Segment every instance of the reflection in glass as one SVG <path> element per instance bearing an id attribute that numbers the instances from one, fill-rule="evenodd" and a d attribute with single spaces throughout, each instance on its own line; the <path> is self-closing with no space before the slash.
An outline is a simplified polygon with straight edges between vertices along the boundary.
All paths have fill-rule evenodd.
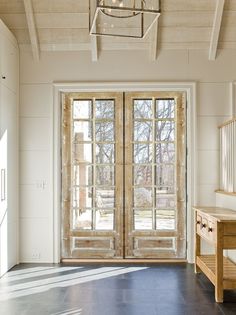
<path id="1" fill-rule="evenodd" d="M 157 163 L 171 163 L 175 161 L 175 144 L 173 143 L 160 143 L 156 144 L 156 159 Z"/>
<path id="2" fill-rule="evenodd" d="M 152 189 L 150 188 L 145 188 L 141 187 L 143 188 L 134 188 L 134 197 L 133 195 L 134 203 L 133 201 L 134 207 L 143 207 L 145 208 L 152 207 L 153 203 Z"/>
<path id="3" fill-rule="evenodd" d="M 145 100 L 134 100 L 133 104 L 134 108 L 134 118 L 141 118 L 148 119 L 152 118 L 152 100 L 148 100 L 143 99 Z"/>
<path id="4" fill-rule="evenodd" d="M 73 147 L 73 154 L 74 162 L 77 163 L 92 163 L 92 145 L 90 144 L 80 143 L 82 144 L 74 144 Z"/>
<path id="5" fill-rule="evenodd" d="M 96 210 L 96 216 L 95 229 L 98 230 L 113 230 L 114 228 L 114 212 L 113 210 L 105 209 L 98 209 L 100 210 Z"/>
<path id="6" fill-rule="evenodd" d="M 159 141 L 174 141 L 175 137 L 175 122 L 171 121 L 159 121 L 155 124 L 157 124 L 157 131 L 156 140 Z"/>
<path id="7" fill-rule="evenodd" d="M 95 115 L 96 119 L 114 119 L 114 100 L 96 100 L 95 105 Z"/>
<path id="8" fill-rule="evenodd" d="M 115 182 L 114 175 L 114 166 L 96 166 L 96 183 L 97 185 L 108 186 L 113 186 Z"/>
<path id="9" fill-rule="evenodd" d="M 96 141 L 106 142 L 113 141 L 114 141 L 114 123 L 112 122 L 96 122 L 95 133 L 96 131 Z"/>
<path id="10" fill-rule="evenodd" d="M 115 193 L 114 189 L 110 188 L 96 188 L 96 207 L 99 208 L 103 209 L 108 208 L 114 208 L 115 206 Z"/>
<path id="11" fill-rule="evenodd" d="M 114 162 L 114 148 L 115 148 L 114 144 L 96 144 L 96 163 L 101 164 L 113 164 Z"/>
<path id="12" fill-rule="evenodd" d="M 156 199 L 156 207 L 160 209 L 174 209 L 176 204 L 175 199 L 175 195 L 166 196 L 166 195 L 161 194 L 157 194 Z"/>
<path id="13" fill-rule="evenodd" d="M 173 210 L 157 210 L 156 213 L 156 229 L 161 230 L 174 230 L 175 228 L 175 211 Z"/>
<path id="14" fill-rule="evenodd" d="M 83 141 L 92 141 L 92 123 L 89 121 L 75 121 L 74 124 L 74 136 L 73 134 L 74 142 L 77 143 Z"/>
<path id="15" fill-rule="evenodd" d="M 134 213 L 134 229 L 137 230 L 151 230 L 153 226 L 152 225 L 152 210 L 135 210 Z"/>
<path id="16" fill-rule="evenodd" d="M 92 210 L 90 209 L 74 209 L 73 212 L 73 229 L 76 230 L 91 230 L 92 228 Z"/>
<path id="17" fill-rule="evenodd" d="M 92 185 L 92 165 L 82 164 L 78 165 L 74 165 L 73 168 L 73 185 L 77 185 L 90 186 Z"/>
<path id="18" fill-rule="evenodd" d="M 90 100 L 75 100 L 73 103 L 73 118 L 76 119 L 87 119 L 91 117 L 91 110 L 92 104 Z"/>
<path id="19" fill-rule="evenodd" d="M 152 159 L 152 145 L 146 144 L 134 144 L 134 163 L 143 164 L 147 163 L 151 163 Z"/>
<path id="20" fill-rule="evenodd" d="M 148 165 L 136 165 L 133 167 L 133 171 L 134 185 L 151 185 L 152 183 L 152 166 Z"/>
<path id="21" fill-rule="evenodd" d="M 167 164 L 157 165 L 157 171 L 156 178 L 157 186 L 175 186 L 175 169 L 174 164 L 169 165 Z"/>
<path id="22" fill-rule="evenodd" d="M 72 204 L 73 208 L 88 208 L 92 206 L 92 187 L 74 187 L 73 190 L 72 199 Z"/>
<path id="23" fill-rule="evenodd" d="M 173 99 L 160 99 L 156 100 L 156 114 L 157 118 L 161 119 L 170 118 L 174 118 L 175 116 L 175 100 Z"/>
<path id="24" fill-rule="evenodd" d="M 152 141 L 152 122 L 146 121 L 141 121 L 143 122 L 137 121 L 135 121 L 134 124 L 134 141 L 148 141 L 148 142 Z"/>

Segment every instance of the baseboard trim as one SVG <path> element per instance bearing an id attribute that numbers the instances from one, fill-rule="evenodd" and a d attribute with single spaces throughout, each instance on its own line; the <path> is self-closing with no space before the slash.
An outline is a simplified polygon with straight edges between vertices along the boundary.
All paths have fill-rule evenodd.
<path id="1" fill-rule="evenodd" d="M 186 264 L 188 260 L 182 259 L 78 259 L 73 258 L 69 259 L 61 259 L 61 263 L 70 264 L 117 264 L 124 265 L 131 264 L 129 265 L 136 264 L 134 265 L 143 264 L 149 264 L 147 265 L 156 264 Z"/>

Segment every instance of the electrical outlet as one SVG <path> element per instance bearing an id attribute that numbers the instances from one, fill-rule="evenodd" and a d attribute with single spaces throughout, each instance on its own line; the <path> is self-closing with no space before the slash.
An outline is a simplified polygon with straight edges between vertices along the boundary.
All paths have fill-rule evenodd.
<path id="1" fill-rule="evenodd" d="M 33 253 L 32 254 L 32 260 L 39 260 L 40 258 L 40 253 L 39 252 L 35 252 Z"/>

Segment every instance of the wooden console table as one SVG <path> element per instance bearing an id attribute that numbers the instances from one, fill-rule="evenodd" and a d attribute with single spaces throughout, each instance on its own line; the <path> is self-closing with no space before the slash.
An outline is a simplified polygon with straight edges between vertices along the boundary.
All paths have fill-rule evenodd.
<path id="1" fill-rule="evenodd" d="M 216 302 L 223 302 L 223 293 L 224 289 L 236 289 L 236 265 L 227 258 L 223 256 L 223 249 L 236 249 L 236 212 L 230 209 L 215 207 L 194 207 L 195 213 L 195 224 L 196 228 L 195 239 L 195 272 L 197 273 L 202 271 L 215 286 L 215 298 Z M 212 244 L 215 248 L 215 255 L 201 255 L 201 248 L 200 244 L 201 238 Z"/>

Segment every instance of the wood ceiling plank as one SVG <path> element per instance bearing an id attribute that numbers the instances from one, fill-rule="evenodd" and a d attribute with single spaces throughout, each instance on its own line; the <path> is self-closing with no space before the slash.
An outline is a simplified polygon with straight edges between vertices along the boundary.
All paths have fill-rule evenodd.
<path id="1" fill-rule="evenodd" d="M 56 44 L 51 43 L 53 44 L 48 43 L 50 44 L 41 44 L 41 51 L 89 51 L 90 49 L 90 43 L 86 43 L 70 44 Z"/>
<path id="2" fill-rule="evenodd" d="M 218 49 L 229 49 L 233 50 L 236 49 L 236 41 L 232 42 L 225 42 L 227 41 L 221 42 L 219 40 Z"/>
<path id="3" fill-rule="evenodd" d="M 138 38 L 120 37 L 118 37 L 100 36 L 100 41 L 104 43 L 131 43 L 129 44 L 138 43 L 148 43 L 149 45 L 151 38 L 151 33 L 149 32 L 146 37 L 142 39 Z"/>
<path id="4" fill-rule="evenodd" d="M 26 16 L 28 27 L 30 38 L 34 60 L 39 61 L 40 55 L 40 50 L 39 45 L 38 36 L 35 23 L 34 15 L 33 11 L 32 2 L 31 0 L 24 0 L 24 3 Z"/>
<path id="5" fill-rule="evenodd" d="M 36 23 L 38 28 L 88 28 L 88 13 L 34 13 Z M 184 11 L 181 16 L 178 12 L 168 12 L 160 16 L 159 21 L 161 27 L 211 27 L 213 18 L 214 12 L 201 12 L 197 11 L 195 12 L 188 12 Z M 11 28 L 27 28 L 27 24 L 26 20 L 25 13 L 21 14 L 0 14 L 0 18 Z M 221 25 L 232 25 L 236 24 L 236 11 L 226 11 Z"/>
<path id="6" fill-rule="evenodd" d="M 165 27 L 176 27 L 174 26 L 181 27 L 212 27 L 212 22 L 214 15 L 214 11 L 205 11 L 207 12 L 199 11 L 182 11 L 181 14 L 178 12 L 166 12 L 162 14 L 161 15 L 159 19 L 160 26 Z"/>
<path id="7" fill-rule="evenodd" d="M 108 50 L 112 51 L 117 50 L 145 50 L 149 49 L 150 45 L 149 43 L 141 43 L 137 42 L 133 43 L 132 44 L 127 42 L 128 43 L 116 43 L 102 42 L 100 48 L 102 50 Z"/>
<path id="8" fill-rule="evenodd" d="M 236 11 L 236 1 L 234 0 L 225 0 L 225 10 L 227 10 Z"/>
<path id="9" fill-rule="evenodd" d="M 229 27 L 223 27 L 221 28 L 221 32 L 219 37 L 219 41 L 222 42 L 236 42 L 236 34 L 235 27 L 233 26 Z"/>
<path id="10" fill-rule="evenodd" d="M 25 13 L 15 14 L 1 14 L 0 12 L 0 17 L 3 21 L 8 27 L 8 28 L 12 29 L 27 29 L 28 27 Z"/>
<path id="11" fill-rule="evenodd" d="M 25 11 L 23 0 L 22 1 L 16 0 L 0 0 L 0 10 L 1 14 L 5 14 L 12 13 L 10 14 L 24 13 Z"/>
<path id="12" fill-rule="evenodd" d="M 90 49 L 90 44 L 83 43 L 81 44 L 76 44 L 72 45 L 64 44 L 42 44 L 40 47 L 42 52 L 43 51 L 82 51 L 89 51 Z M 19 44 L 19 47 L 21 51 L 25 51 L 29 52 L 31 49 L 31 45 L 22 43 L 23 44 Z"/>
<path id="13" fill-rule="evenodd" d="M 214 19 L 211 37 L 209 52 L 209 60 L 215 60 L 216 58 L 218 42 L 220 33 L 221 25 L 224 9 L 225 0 L 217 0 L 216 2 L 216 6 Z"/>
<path id="14" fill-rule="evenodd" d="M 35 21 L 38 29 L 41 28 L 80 28 L 87 29 L 89 26 L 88 13 L 34 13 Z M 1 14 L 0 12 L 0 17 L 6 25 L 10 28 L 19 29 L 23 29 L 28 27 L 25 13 L 21 14 Z"/>
<path id="15" fill-rule="evenodd" d="M 91 51 L 91 44 L 89 43 L 67 44 L 57 44 L 40 44 L 41 51 Z M 147 43 L 140 43 L 136 42 L 131 44 L 129 43 L 111 43 L 108 42 L 101 44 L 100 49 L 112 51 L 117 50 L 133 50 L 146 51 L 150 48 L 150 44 L 146 42 Z M 208 50 L 209 45 L 206 41 L 201 43 L 159 43 L 158 45 L 159 49 L 172 50 L 183 50 L 187 49 L 192 50 Z M 223 43 L 219 42 L 219 48 L 232 49 L 236 49 L 236 42 L 232 43 Z M 21 49 L 25 51 L 30 51 L 30 41 L 27 43 L 23 43 L 19 44 Z"/>
<path id="16" fill-rule="evenodd" d="M 225 11 L 224 9 L 224 12 L 222 22 L 222 27 L 231 27 L 236 26 L 236 11 Z"/>
<path id="17" fill-rule="evenodd" d="M 65 44 L 70 45 L 84 43 L 90 43 L 90 36 L 88 32 L 83 29 L 38 29 L 38 34 L 41 46 L 43 44 Z"/>
<path id="18" fill-rule="evenodd" d="M 159 43 L 159 49 L 174 50 L 204 50 L 208 49 L 209 45 L 209 43 L 207 42 L 178 42 L 175 43 L 171 42 L 167 42 L 163 43 Z"/>
<path id="19" fill-rule="evenodd" d="M 161 8 L 162 12 L 167 11 L 210 11 L 215 9 L 214 1 L 210 0 L 177 0 L 179 1 L 173 0 L 163 0 L 161 4 Z"/>
<path id="20" fill-rule="evenodd" d="M 173 42 L 174 43 L 178 43 L 197 42 L 195 43 L 202 42 L 209 42 L 211 34 L 211 28 L 207 27 L 161 27 L 160 34 L 160 42 L 163 43 L 167 42 L 169 43 Z"/>
<path id="21" fill-rule="evenodd" d="M 33 0 L 33 4 L 35 12 L 36 13 L 84 13 L 88 13 L 89 4 L 89 0 L 49 0 L 51 1 L 45 0 Z"/>
<path id="22" fill-rule="evenodd" d="M 89 26 L 89 17 L 88 13 L 36 13 L 35 15 L 36 25 L 37 23 L 37 28 L 88 28 Z"/>

